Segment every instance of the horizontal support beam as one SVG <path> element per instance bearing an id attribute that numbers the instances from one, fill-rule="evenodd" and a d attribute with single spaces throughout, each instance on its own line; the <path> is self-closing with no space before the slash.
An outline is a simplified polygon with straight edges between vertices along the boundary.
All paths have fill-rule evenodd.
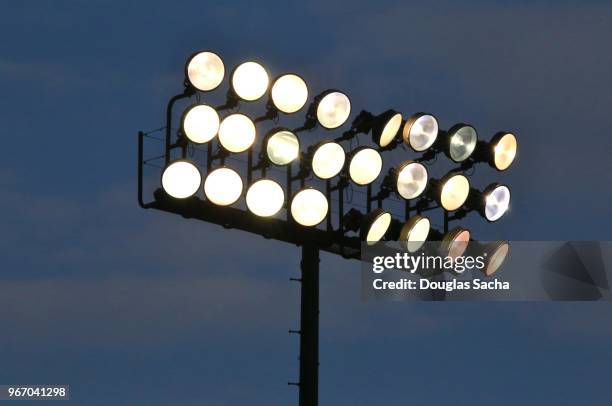
<path id="1" fill-rule="evenodd" d="M 318 249 L 350 259 L 361 259 L 361 241 L 356 237 L 348 237 L 340 234 L 333 230 L 329 231 L 323 229 L 302 226 L 294 222 L 276 218 L 266 218 L 258 217 L 247 211 L 231 207 L 218 206 L 194 196 L 186 199 L 175 199 L 167 195 L 162 189 L 157 189 L 154 194 L 155 200 L 145 207 L 180 215 L 185 218 L 191 218 L 219 225 L 225 228 L 236 229 L 260 235 L 268 239 L 273 239 L 297 245 L 314 244 Z"/>

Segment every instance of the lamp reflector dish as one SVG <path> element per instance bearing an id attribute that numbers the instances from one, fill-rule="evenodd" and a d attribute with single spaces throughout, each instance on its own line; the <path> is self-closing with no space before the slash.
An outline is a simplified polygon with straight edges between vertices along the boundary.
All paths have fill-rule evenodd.
<path id="1" fill-rule="evenodd" d="M 471 156 L 477 144 L 477 132 L 472 126 L 466 125 L 457 129 L 450 134 L 449 145 L 449 154 L 451 159 L 456 162 L 462 162 Z"/>
<path id="2" fill-rule="evenodd" d="M 219 127 L 219 141 L 224 148 L 229 151 L 235 153 L 243 152 L 244 151 L 251 147 L 255 139 L 256 131 L 253 121 L 245 115 L 237 113 L 238 114 L 232 114 L 224 118 Z"/>
<path id="3" fill-rule="evenodd" d="M 517 141 L 515 136 L 511 133 L 507 133 L 501 137 L 494 147 L 493 153 L 494 157 L 493 161 L 495 168 L 501 171 L 505 170 L 511 165 L 515 158 L 517 150 Z"/>
<path id="4" fill-rule="evenodd" d="M 284 193 L 282 187 L 275 181 L 268 179 L 262 179 L 253 183 L 249 188 L 246 195 L 246 203 L 249 210 L 257 216 L 268 217 L 275 215 L 280 211 L 284 203 Z"/>
<path id="5" fill-rule="evenodd" d="M 297 136 L 288 130 L 281 130 L 271 135 L 268 139 L 266 147 L 267 156 L 272 163 L 279 166 L 286 165 L 298 158 L 300 145 Z"/>
<path id="6" fill-rule="evenodd" d="M 403 139 L 411 148 L 418 152 L 425 151 L 433 145 L 437 138 L 438 132 L 438 124 L 437 119 L 432 115 L 424 114 L 422 115 L 414 116 L 409 119 L 404 126 L 403 131 Z"/>
<path id="7" fill-rule="evenodd" d="M 382 158 L 379 152 L 371 148 L 363 148 L 354 154 L 349 165 L 349 175 L 351 179 L 354 182 L 359 185 L 366 185 L 372 183 L 379 175 L 382 168 Z"/>
<path id="8" fill-rule="evenodd" d="M 219 56 L 212 52 L 204 51 L 194 55 L 188 60 L 186 68 L 186 73 L 188 81 L 197 89 L 203 91 L 209 91 L 214 89 L 219 86 L 223 79 L 225 71 L 223 62 Z"/>
<path id="9" fill-rule="evenodd" d="M 269 84 L 269 77 L 264 67 L 258 63 L 250 61 L 240 64 L 234 71 L 232 75 L 232 87 L 236 94 L 242 99 L 248 101 L 253 101 L 262 97 L 267 91 Z"/>
<path id="10" fill-rule="evenodd" d="M 443 208 L 448 211 L 456 210 L 464 204 L 469 194 L 470 185 L 467 177 L 461 174 L 454 174 L 441 182 L 440 202 Z"/>
<path id="11" fill-rule="evenodd" d="M 316 114 L 318 122 L 325 128 L 332 129 L 339 127 L 346 122 L 350 114 L 351 106 L 349 98 L 344 94 L 340 92 L 330 92 L 321 99 L 317 107 Z"/>
<path id="12" fill-rule="evenodd" d="M 227 206 L 236 202 L 242 194 L 243 187 L 243 183 L 241 178 L 237 172 L 229 168 L 222 167 L 214 170 L 207 175 L 204 185 L 204 191 L 207 198 L 214 204 L 222 206 Z"/>
<path id="13" fill-rule="evenodd" d="M 192 196 L 199 190 L 201 183 L 201 175 L 196 166 L 189 162 L 180 160 L 182 161 L 176 161 L 167 166 L 163 172 L 162 177 L 162 186 L 165 192 L 172 197 L 181 199 Z"/>
<path id="14" fill-rule="evenodd" d="M 206 105 L 195 105 L 187 111 L 183 119 L 183 131 L 186 137 L 191 141 L 198 144 L 203 144 L 213 139 L 218 133 L 220 122 L 219 116 L 216 110 L 210 106 Z"/>
<path id="15" fill-rule="evenodd" d="M 427 186 L 428 176 L 426 167 L 420 163 L 412 161 L 406 161 L 400 166 L 396 183 L 398 193 L 405 199 L 413 199 L 421 195 Z"/>
<path id="16" fill-rule="evenodd" d="M 497 185 L 492 190 L 486 191 L 484 195 L 485 203 L 484 213 L 487 220 L 491 221 L 495 221 L 501 218 L 508 210 L 510 202 L 510 191 L 508 187 L 504 185 Z"/>
<path id="17" fill-rule="evenodd" d="M 418 215 L 412 217 L 405 223 L 400 232 L 400 242 L 402 242 L 404 247 L 410 252 L 416 252 L 421 248 L 427 239 L 430 229 L 430 222 L 428 218 Z"/>
<path id="18" fill-rule="evenodd" d="M 271 92 L 272 102 L 277 109 L 285 113 L 294 113 L 301 109 L 307 101 L 308 97 L 308 90 L 305 82 L 300 76 L 293 74 L 287 74 L 278 78 L 273 84 Z"/>
<path id="19" fill-rule="evenodd" d="M 312 160 L 312 169 L 315 175 L 321 179 L 329 179 L 337 175 L 342 169 L 344 165 L 346 157 L 345 151 L 340 144 L 333 142 L 325 142 L 316 148 Z"/>
<path id="20" fill-rule="evenodd" d="M 328 203 L 327 199 L 323 193 L 315 189 L 303 189 L 294 196 L 290 208 L 292 217 L 294 218 L 296 222 L 304 226 L 315 226 L 322 222 L 327 215 L 328 211 Z"/>

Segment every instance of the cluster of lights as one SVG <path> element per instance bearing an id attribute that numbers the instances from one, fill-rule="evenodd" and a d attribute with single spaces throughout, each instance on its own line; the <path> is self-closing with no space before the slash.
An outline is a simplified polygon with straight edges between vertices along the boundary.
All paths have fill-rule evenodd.
<path id="1" fill-rule="evenodd" d="M 301 153 L 300 129 L 275 128 L 268 131 L 261 145 L 268 163 L 286 167 L 297 160 L 319 179 L 326 180 L 341 176 L 359 186 L 371 186 L 379 177 L 383 168 L 382 151 L 389 150 L 403 143 L 424 157 L 403 162 L 391 170 L 393 191 L 404 200 L 423 199 L 436 201 L 445 211 L 476 210 L 490 222 L 499 220 L 508 210 L 510 203 L 510 190 L 506 185 L 492 184 L 482 192 L 472 188 L 467 177 L 459 172 L 450 172 L 439 180 L 430 178 L 425 161 L 441 151 L 455 163 L 485 162 L 500 171 L 508 169 L 516 157 L 517 143 L 513 133 L 497 133 L 490 142 L 479 141 L 475 127 L 467 124 L 456 124 L 446 132 L 439 129 L 437 117 L 428 113 L 416 113 L 405 118 L 393 109 L 377 115 L 362 111 L 355 119 L 350 129 L 340 138 L 322 141 Z M 271 178 L 263 178 L 246 184 L 236 170 L 223 166 L 210 171 L 203 181 L 199 170 L 192 162 L 182 159 L 169 163 L 162 173 L 162 187 L 168 195 L 180 200 L 196 195 L 203 184 L 204 195 L 213 204 L 223 206 L 235 204 L 244 194 L 247 209 L 258 217 L 272 217 L 286 207 L 296 223 L 306 227 L 316 227 L 329 215 L 329 197 L 315 188 L 303 187 L 292 196 L 287 196 L 281 185 Z M 272 80 L 264 67 L 257 62 L 247 61 L 233 68 L 229 79 L 231 97 L 247 102 L 257 101 L 268 94 L 268 109 L 274 109 L 274 113 L 294 114 L 306 106 L 310 92 L 302 76 L 292 73 L 281 75 Z M 257 140 L 256 121 L 241 113 L 230 113 L 221 118 L 219 110 L 203 103 L 190 106 L 181 117 L 181 134 L 194 144 L 207 144 L 217 138 L 220 146 L 228 153 L 241 153 L 251 149 Z M 308 109 L 305 129 L 313 129 L 318 125 L 327 130 L 337 129 L 346 123 L 351 113 L 351 101 L 345 93 L 332 89 L 316 95 Z M 202 92 L 213 91 L 223 82 L 226 68 L 218 55 L 208 51 L 194 53 L 188 60 L 185 69 L 186 78 L 190 86 Z M 408 252 L 416 252 L 432 236 L 431 221 L 426 217 L 418 214 L 411 217 L 402 225 L 397 238 Z M 357 227 L 361 239 L 372 244 L 385 238 L 394 223 L 391 214 L 379 207 L 362 216 Z M 453 256 L 463 256 L 471 237 L 468 229 L 456 228 L 439 237 L 444 251 Z M 362 146 L 348 153 L 340 142 L 358 133 L 370 133 L 375 147 Z M 490 262 L 503 262 L 508 249 L 507 244 L 495 243 Z M 497 270 L 493 263 L 488 270 L 489 274 Z"/>

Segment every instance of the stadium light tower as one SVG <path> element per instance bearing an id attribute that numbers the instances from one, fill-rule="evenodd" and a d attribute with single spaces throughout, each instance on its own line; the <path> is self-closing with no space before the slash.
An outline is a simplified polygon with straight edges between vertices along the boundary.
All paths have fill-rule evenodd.
<path id="1" fill-rule="evenodd" d="M 226 77 L 226 68 L 222 59 L 212 51 L 197 51 L 187 59 L 182 91 L 167 102 L 162 155 L 145 159 L 145 140 L 156 140 L 154 132 L 138 132 L 138 202 L 142 208 L 160 210 L 302 246 L 301 279 L 301 301 L 299 379 L 299 405 L 318 405 L 319 303 L 319 254 L 321 250 L 349 259 L 362 259 L 362 245 L 387 240 L 398 240 L 403 248 L 412 253 L 423 249 L 424 241 L 439 241 L 448 253 L 458 257 L 465 252 L 472 233 L 464 227 L 449 228 L 449 223 L 462 218 L 470 211 L 477 211 L 489 222 L 499 221 L 510 208 L 510 188 L 494 182 L 481 192 L 470 185 L 469 174 L 455 170 L 435 178 L 431 177 L 434 156 L 442 152 L 463 171 L 483 161 L 499 171 L 505 171 L 512 165 L 517 153 L 516 136 L 510 132 L 498 132 L 490 142 L 479 141 L 475 128 L 467 124 L 457 124 L 447 131 L 440 130 L 437 118 L 430 113 L 417 113 L 406 116 L 391 108 L 379 114 L 361 111 L 345 131 L 339 129 L 349 121 L 353 103 L 344 91 L 329 89 L 320 91 L 308 105 L 309 88 L 306 80 L 294 72 L 271 77 L 264 65 L 254 61 L 242 62 L 230 71 L 225 102 L 215 107 L 209 102 L 211 93 L 220 87 Z M 501 241 L 483 247 L 491 253 L 486 276 L 498 270 L 508 252 L 508 243 Z M 405 144 L 413 156 L 398 162 L 385 162 L 385 153 Z M 305 109 L 304 125 L 294 129 L 277 125 L 285 116 L 298 114 Z M 153 200 L 144 202 L 145 169 L 155 170 Z M 263 114 L 253 118 L 236 109 L 243 103 L 263 104 Z M 435 211 L 443 214 L 444 228 L 439 231 L 432 228 L 431 217 Z M 365 201 L 357 202 L 345 198 L 348 190 L 364 190 Z M 184 100 L 190 101 L 183 109 L 177 127 L 173 121 L 176 104 Z M 321 140 L 304 133 L 316 131 L 338 134 Z M 264 131 L 260 128 L 270 121 L 275 122 Z M 360 147 L 352 148 L 352 140 L 359 140 Z M 397 202 L 403 206 L 402 213 L 397 213 Z M 391 202 L 396 203 L 395 209 L 385 206 Z"/>

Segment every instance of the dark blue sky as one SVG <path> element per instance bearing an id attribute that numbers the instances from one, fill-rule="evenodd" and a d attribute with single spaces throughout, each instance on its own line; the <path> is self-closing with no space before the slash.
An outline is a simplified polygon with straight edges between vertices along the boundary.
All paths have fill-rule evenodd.
<path id="1" fill-rule="evenodd" d="M 499 178 L 513 187 L 512 215 L 492 228 L 476 220 L 473 226 L 479 237 L 525 240 L 610 239 L 612 90 L 612 4 L 603 1 L 391 2 L 331 1 L 303 2 L 115 2 L 23 1 L 5 5 L 0 15 L 0 84 L 4 155 L 0 163 L 0 383 L 55 383 L 72 385 L 74 405 L 284 405 L 296 403 L 296 391 L 285 383 L 297 379 L 297 339 L 285 333 L 298 325 L 298 288 L 287 280 L 297 274 L 298 248 L 136 207 L 135 192 L 136 130 L 160 127 L 167 98 L 179 90 L 184 60 L 194 49 L 209 48 L 221 54 L 228 66 L 255 57 L 275 72 L 296 71 L 306 78 L 312 89 L 345 88 L 357 109 L 435 112 L 444 129 L 461 120 L 475 125 L 486 140 L 499 129 L 512 129 L 519 135 L 520 155 L 516 167 Z M 610 401 L 612 314 L 608 304 L 534 303 L 362 303 L 357 263 L 322 257 L 321 330 L 321 405 L 521 404 L 608 405 Z"/>

